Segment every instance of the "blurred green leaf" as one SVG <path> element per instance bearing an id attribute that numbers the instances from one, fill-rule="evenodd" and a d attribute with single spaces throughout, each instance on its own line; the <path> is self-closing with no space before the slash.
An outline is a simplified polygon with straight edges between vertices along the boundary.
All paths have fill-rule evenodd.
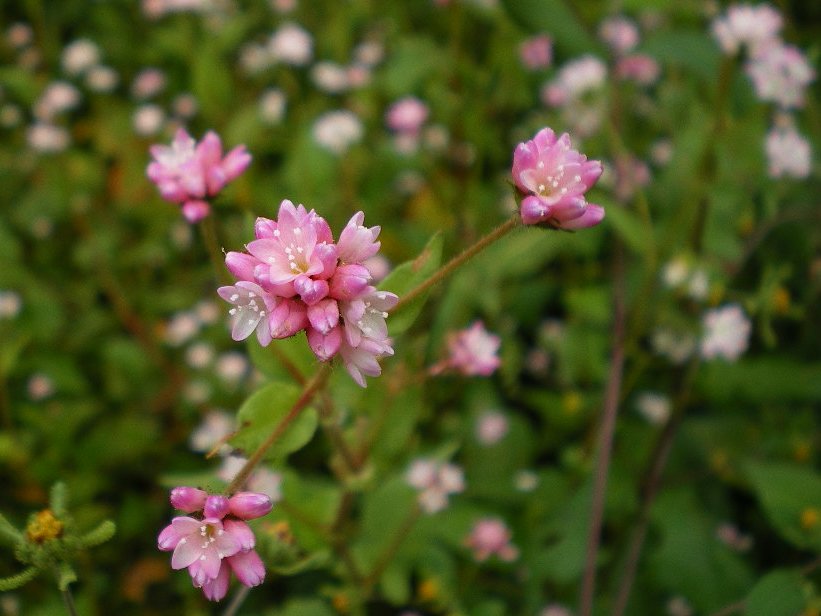
<path id="1" fill-rule="evenodd" d="M 301 395 L 301 388 L 289 383 L 273 382 L 257 390 L 241 406 L 237 414 L 237 421 L 240 427 L 237 433 L 229 442 L 250 456 L 271 434 L 276 427 L 288 414 Z M 268 450 L 265 455 L 265 459 L 280 458 L 301 448 L 310 441 L 318 425 L 318 417 L 314 408 L 308 406 L 288 426 L 279 438 Z"/>
<path id="2" fill-rule="evenodd" d="M 590 34 L 575 12 L 575 8 L 572 3 L 567 3 L 562 0 L 503 0 L 502 4 L 513 19 L 529 32 L 550 34 L 554 39 L 557 47 L 561 48 L 563 52 L 569 55 L 579 54 L 599 49 L 598 43 Z"/>
<path id="3" fill-rule="evenodd" d="M 706 30 L 685 30 L 681 29 L 662 31 L 648 36 L 639 49 L 662 63 L 683 67 L 701 78 L 712 80 L 716 79 L 721 56 L 718 46 Z"/>
<path id="4" fill-rule="evenodd" d="M 398 295 L 401 301 L 403 295 L 429 278 L 439 267 L 441 260 L 443 241 L 441 234 L 435 234 L 429 241 L 423 250 L 414 260 L 406 262 L 396 267 L 379 285 L 380 289 L 390 291 Z M 388 322 L 389 331 L 392 336 L 398 335 L 410 327 L 420 312 L 430 291 L 428 290 L 410 304 L 403 307 L 401 311 L 389 317 Z"/>
<path id="5" fill-rule="evenodd" d="M 801 612 L 806 603 L 803 588 L 805 581 L 798 570 L 784 570 L 771 571 L 758 581 L 751 592 L 746 596 L 744 615 L 749 616 L 795 616 Z"/>
<path id="6" fill-rule="evenodd" d="M 821 475 L 809 468 L 782 463 L 750 462 L 744 467 L 754 490 L 768 518 L 782 537 L 800 548 L 821 551 Z"/>

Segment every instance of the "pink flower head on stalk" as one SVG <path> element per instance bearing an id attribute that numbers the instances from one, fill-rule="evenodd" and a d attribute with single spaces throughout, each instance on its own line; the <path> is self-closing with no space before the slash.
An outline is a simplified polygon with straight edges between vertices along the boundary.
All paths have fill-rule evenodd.
<path id="1" fill-rule="evenodd" d="M 328 361 L 339 354 L 352 378 L 361 386 L 365 386 L 365 376 L 377 376 L 382 373 L 377 359 L 393 354 L 385 319 L 399 299 L 395 294 L 377 289 L 370 284 L 373 278 L 365 262 L 375 256 L 381 246 L 377 239 L 381 228 L 364 226 L 364 215 L 361 211 L 352 216 L 336 243 L 326 221 L 314 212 L 285 200 L 281 203 L 277 220 L 258 218 L 255 227 L 256 239 L 247 245 L 248 253 L 228 252 L 225 263 L 237 281 L 234 285 L 218 288 L 219 295 L 233 306 L 229 312 L 233 317 L 232 338 L 242 340 L 256 331 L 259 342 L 265 346 L 275 339 L 290 337 L 304 330 L 310 347 L 320 361 Z"/>
<path id="2" fill-rule="evenodd" d="M 615 67 L 615 74 L 620 79 L 633 81 L 641 85 L 651 85 L 657 81 L 660 73 L 660 68 L 658 62 L 651 56 L 644 54 L 630 54 L 618 60 Z"/>
<path id="3" fill-rule="evenodd" d="M 473 550 L 475 559 L 480 562 L 487 560 L 490 556 L 495 556 L 506 562 L 511 562 L 517 558 L 519 554 L 518 549 L 510 543 L 511 532 L 501 520 L 493 518 L 485 518 L 476 522 L 469 535 L 465 540 L 465 545 Z"/>
<path id="4" fill-rule="evenodd" d="M 602 172 L 602 164 L 598 161 L 588 161 L 587 157 L 572 149 L 569 135 L 565 133 L 558 138 L 550 128 L 544 128 L 530 141 L 519 143 L 514 152 L 512 174 L 515 185 L 523 193 L 528 195 L 522 201 L 520 212 L 524 224 L 541 224 L 557 229 L 578 229 L 597 225 L 604 217 L 604 209 L 600 206 L 587 203 L 584 194 L 597 180 Z"/>
<path id="5" fill-rule="evenodd" d="M 208 199 L 216 196 L 228 183 L 242 174 L 251 162 L 251 157 L 243 145 L 237 146 L 223 158 L 220 138 L 212 130 L 207 133 L 199 144 L 184 130 L 180 128 L 170 146 L 160 145 L 151 146 L 150 151 L 154 159 L 147 167 L 147 176 L 156 185 L 163 199 L 181 205 L 183 214 L 188 221 L 194 223 L 208 215 L 210 211 Z"/>
<path id="6" fill-rule="evenodd" d="M 444 510 L 448 506 L 448 495 L 462 492 L 465 488 L 463 472 L 461 468 L 453 464 L 439 462 L 428 459 L 419 459 L 413 462 L 406 475 L 406 480 L 409 485 L 419 491 L 418 502 L 421 509 L 425 512 L 431 514 Z"/>
<path id="7" fill-rule="evenodd" d="M 491 376 L 500 365 L 501 361 L 497 356 L 501 341 L 500 337 L 488 332 L 481 321 L 476 321 L 469 328 L 448 334 L 447 342 L 449 356 L 431 368 L 430 373 L 435 375 L 451 370 L 466 376 Z"/>
<path id="8" fill-rule="evenodd" d="M 527 39 L 520 44 L 519 53 L 522 64 L 528 69 L 533 71 L 547 68 L 551 65 L 553 57 L 553 43 L 552 38 L 545 34 L 541 34 Z"/>
<path id="9" fill-rule="evenodd" d="M 201 588 L 208 600 L 219 601 L 227 592 L 232 570 L 243 585 L 251 587 L 261 584 L 265 576 L 265 567 L 254 549 L 255 539 L 253 532 L 245 521 L 266 515 L 272 508 L 271 500 L 264 494 L 241 492 L 229 497 L 221 495 L 209 495 L 200 489 L 189 487 L 177 487 L 172 490 L 170 498 L 172 506 L 187 513 L 196 513 L 196 517 L 178 515 L 158 536 L 158 548 L 163 551 L 173 551 L 171 564 L 173 569 L 188 568 L 194 587 Z"/>
<path id="10" fill-rule="evenodd" d="M 599 37 L 617 54 L 621 55 L 633 49 L 639 42 L 640 37 L 638 28 L 633 21 L 624 16 L 613 16 L 603 21 L 599 29 Z"/>
<path id="11" fill-rule="evenodd" d="M 815 72 L 806 58 L 798 48 L 785 44 L 780 41 L 773 41 L 759 48 L 744 67 L 753 83 L 757 95 L 761 100 L 774 102 L 783 109 L 802 108 L 805 102 L 805 89 L 815 78 Z"/>
<path id="12" fill-rule="evenodd" d="M 733 55 L 737 53 L 742 45 L 746 45 L 749 52 L 754 52 L 763 45 L 767 44 L 777 38 L 783 22 L 781 15 L 769 5 L 765 4 L 754 6 L 747 4 L 731 5 L 724 16 L 715 19 L 712 24 L 712 32 L 724 52 L 729 55 Z"/>

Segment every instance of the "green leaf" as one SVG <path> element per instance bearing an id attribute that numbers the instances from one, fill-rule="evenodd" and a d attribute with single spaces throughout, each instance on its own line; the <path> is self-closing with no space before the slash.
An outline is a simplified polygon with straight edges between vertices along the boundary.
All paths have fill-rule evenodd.
<path id="1" fill-rule="evenodd" d="M 799 571 L 783 569 L 771 572 L 760 579 L 745 600 L 746 608 L 744 612 L 746 616 L 794 616 L 800 613 L 805 606 L 806 602 L 803 589 L 804 580 Z"/>
<path id="2" fill-rule="evenodd" d="M 262 347 L 258 342 L 255 336 L 250 337 L 247 343 L 247 347 L 252 364 L 267 377 L 273 380 L 293 381 L 295 377 L 292 371 L 297 371 L 305 377 L 311 374 L 315 370 L 318 363 L 316 356 L 312 353 L 304 335 L 297 335 L 284 339 L 272 341 L 267 347 Z"/>
<path id="3" fill-rule="evenodd" d="M 266 440 L 276 427 L 288 414 L 300 396 L 302 388 L 288 383 L 274 382 L 263 387 L 250 396 L 239 409 L 237 417 L 240 430 L 231 440 L 231 444 L 249 454 L 253 452 Z M 281 458 L 301 448 L 310 441 L 317 427 L 318 419 L 316 411 L 308 406 L 290 424 L 279 438 L 266 452 L 266 458 Z"/>
<path id="4" fill-rule="evenodd" d="M 398 295 L 401 301 L 403 295 L 430 277 L 440 265 L 441 259 L 443 240 L 441 235 L 437 233 L 429 241 L 423 250 L 414 260 L 403 263 L 394 269 L 380 284 L 380 289 L 390 291 Z M 388 323 L 390 334 L 394 336 L 407 330 L 412 324 L 420 312 L 429 293 L 428 291 L 409 304 L 405 306 L 397 314 L 389 316 Z"/>
<path id="5" fill-rule="evenodd" d="M 821 402 L 821 379 L 816 378 L 821 372 L 821 363 L 801 361 L 769 355 L 765 357 L 744 359 L 738 363 L 711 362 L 701 370 L 699 382 L 702 389 L 714 402 L 730 402 L 749 401 L 757 404 L 782 403 L 789 401 Z"/>
<path id="6" fill-rule="evenodd" d="M 680 66 L 703 78 L 712 79 L 716 78 L 721 56 L 717 46 L 706 32 L 701 30 L 678 30 L 674 31 L 664 31 L 649 37 L 641 47 L 641 51 L 652 56 L 662 64 L 671 64 Z"/>
<path id="7" fill-rule="evenodd" d="M 15 575 L 3 578 L 0 578 L 0 592 L 5 592 L 19 588 L 34 578 L 38 574 L 38 570 L 34 567 L 31 567 Z"/>
<path id="8" fill-rule="evenodd" d="M 13 545 L 23 541 L 23 534 L 17 529 L 0 513 L 0 539 L 4 540 Z"/>
<path id="9" fill-rule="evenodd" d="M 751 463 L 746 464 L 747 474 L 768 518 L 782 537 L 800 548 L 807 549 L 821 550 L 821 524 L 817 519 L 821 514 L 821 475 L 807 468 L 783 463 Z"/>
<path id="10" fill-rule="evenodd" d="M 105 520 L 93 530 L 87 533 L 82 537 L 81 542 L 85 547 L 93 547 L 101 544 L 112 538 L 116 532 L 116 526 L 114 522 L 110 520 Z"/>
<path id="11" fill-rule="evenodd" d="M 640 255 L 652 254 L 655 241 L 653 235 L 652 228 L 639 218 L 635 213 L 624 207 L 611 203 L 606 209 L 606 220 L 631 250 Z"/>
<path id="12" fill-rule="evenodd" d="M 509 15 L 525 29 L 532 32 L 548 32 L 554 39 L 556 46 L 568 54 L 573 55 L 595 50 L 600 47 L 596 40 L 591 36 L 580 19 L 574 12 L 570 5 L 562 0 L 503 0 L 502 3 Z"/>

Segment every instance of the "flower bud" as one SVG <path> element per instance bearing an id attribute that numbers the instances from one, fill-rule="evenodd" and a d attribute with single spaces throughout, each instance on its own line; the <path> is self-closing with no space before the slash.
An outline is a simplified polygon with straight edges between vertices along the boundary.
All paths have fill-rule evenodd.
<path id="1" fill-rule="evenodd" d="M 177 509 L 189 513 L 201 510 L 204 506 L 208 495 L 205 491 L 191 487 L 175 487 L 170 494 L 170 501 L 172 506 Z"/>
<path id="2" fill-rule="evenodd" d="M 209 495 L 206 500 L 203 511 L 205 518 L 214 518 L 221 519 L 229 512 L 229 502 L 228 498 L 222 495 Z"/>
<path id="3" fill-rule="evenodd" d="M 270 512 L 273 506 L 271 499 L 265 494 L 250 492 L 239 492 L 232 496 L 229 500 L 230 513 L 239 518 L 247 520 L 257 518 L 265 515 Z"/>
<path id="4" fill-rule="evenodd" d="M 348 264 L 337 268 L 337 270 L 331 281 L 331 294 L 335 299 L 344 300 L 351 300 L 360 296 L 368 286 L 371 279 L 370 273 L 366 267 L 356 264 Z"/>
<path id="5" fill-rule="evenodd" d="M 308 308 L 307 315 L 311 325 L 314 329 L 323 334 L 326 334 L 338 324 L 340 316 L 338 304 L 336 300 L 330 299 L 324 299 Z"/>

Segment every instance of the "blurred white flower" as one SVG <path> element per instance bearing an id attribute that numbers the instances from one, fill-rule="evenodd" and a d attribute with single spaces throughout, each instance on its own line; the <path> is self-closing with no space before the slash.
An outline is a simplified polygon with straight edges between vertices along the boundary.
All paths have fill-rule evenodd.
<path id="1" fill-rule="evenodd" d="M 206 413 L 202 421 L 192 433 L 189 440 L 189 444 L 192 450 L 198 452 L 208 453 L 219 443 L 231 434 L 235 429 L 235 421 L 233 416 L 223 411 L 213 410 Z M 225 455 L 230 452 L 230 446 L 223 444 L 219 451 L 220 455 Z"/>
<path id="2" fill-rule="evenodd" d="M 811 145 L 792 125 L 783 127 L 775 127 L 768 132 L 765 141 L 765 148 L 768 164 L 768 173 L 771 178 L 790 177 L 801 179 L 808 177 L 811 171 Z"/>
<path id="3" fill-rule="evenodd" d="M 311 35 L 303 28 L 295 23 L 285 23 L 271 37 L 268 42 L 268 50 L 274 59 L 285 64 L 296 66 L 305 66 L 311 61 L 313 54 L 313 41 Z"/>
<path id="4" fill-rule="evenodd" d="M 119 82 L 119 77 L 116 71 L 110 67 L 102 65 L 98 65 L 90 68 L 86 74 L 85 83 L 90 90 L 103 93 L 111 92 L 115 88 Z"/>
<path id="5" fill-rule="evenodd" d="M 315 64 L 311 70 L 311 77 L 315 85 L 321 90 L 330 94 L 334 94 L 343 92 L 349 88 L 348 74 L 346 68 L 333 62 L 323 61 Z"/>
<path id="6" fill-rule="evenodd" d="M 174 314 L 166 325 L 164 338 L 171 346 L 179 346 L 190 340 L 199 332 L 200 326 L 200 322 L 196 315 L 189 311 L 185 311 Z"/>
<path id="7" fill-rule="evenodd" d="M 730 361 L 736 361 L 747 348 L 751 329 L 751 322 L 745 315 L 741 307 L 735 304 L 731 304 L 723 307 L 707 311 L 703 318 L 704 332 L 700 344 L 700 353 L 706 359 L 713 359 L 719 356 Z"/>
<path id="8" fill-rule="evenodd" d="M 78 89 L 68 82 L 62 81 L 56 81 L 49 84 L 38 99 L 34 106 L 34 114 L 39 120 L 47 122 L 51 120 L 57 114 L 76 108 L 80 103 L 82 96 Z"/>
<path id="9" fill-rule="evenodd" d="M 435 513 L 447 508 L 449 495 L 461 492 L 465 489 L 463 473 L 461 468 L 453 464 L 440 462 L 428 459 L 416 459 L 406 473 L 406 480 L 410 486 L 419 491 L 418 502 L 421 509 L 427 513 Z"/>
<path id="10" fill-rule="evenodd" d="M 153 136 L 160 132 L 166 119 L 165 111 L 157 105 L 151 104 L 147 104 L 139 106 L 133 115 L 132 122 L 135 133 L 140 136 Z"/>
<path id="11" fill-rule="evenodd" d="M 150 98 L 160 93 L 166 87 L 166 78 L 164 72 L 156 68 L 146 68 L 137 74 L 131 85 L 131 92 L 134 97 L 141 100 Z"/>
<path id="12" fill-rule="evenodd" d="M 64 71 L 68 74 L 74 76 L 81 75 L 100 62 L 100 52 L 98 46 L 93 42 L 87 39 L 79 39 L 66 46 L 63 50 L 61 58 L 61 63 Z"/>
<path id="13" fill-rule="evenodd" d="M 364 131 L 362 124 L 358 116 L 351 111 L 340 110 L 325 113 L 316 120 L 313 126 L 313 137 L 320 146 L 336 154 L 342 154 L 352 145 L 362 139 Z"/>
<path id="14" fill-rule="evenodd" d="M 5 319 L 13 319 L 18 315 L 22 308 L 22 300 L 19 294 L 14 291 L 9 290 L 7 291 L 0 290 L 0 320 Z"/>
<path id="15" fill-rule="evenodd" d="M 31 400 L 36 401 L 40 401 L 51 396 L 55 392 L 54 384 L 51 378 L 46 375 L 41 373 L 38 373 L 31 376 L 27 383 L 27 391 Z"/>
<path id="16" fill-rule="evenodd" d="M 509 423 L 507 418 L 503 413 L 496 411 L 487 411 L 478 418 L 476 426 L 476 437 L 479 442 L 484 445 L 492 445 L 497 443 L 504 438 L 509 429 Z"/>
<path id="17" fill-rule="evenodd" d="M 284 116 L 287 104 L 287 100 L 285 94 L 280 89 L 272 88 L 263 92 L 259 101 L 259 113 L 262 120 L 267 124 L 275 125 L 280 123 Z"/>
<path id="18" fill-rule="evenodd" d="M 197 369 L 201 369 L 206 367 L 213 361 L 215 354 L 213 347 L 207 343 L 201 342 L 191 345 L 186 351 L 186 361 L 190 367 Z"/>
<path id="19" fill-rule="evenodd" d="M 216 371 L 219 377 L 230 384 L 235 384 L 249 372 L 250 366 L 249 362 L 246 356 L 239 352 L 230 352 L 222 354 L 217 360 L 216 365 Z"/>
<path id="20" fill-rule="evenodd" d="M 654 425 L 661 425 L 668 421 L 671 411 L 671 406 L 669 398 L 661 394 L 653 392 L 643 392 L 636 398 L 636 407 L 640 414 L 650 423 Z"/>
<path id="21" fill-rule="evenodd" d="M 27 141 L 30 147 L 35 150 L 42 153 L 55 153 L 65 150 L 68 145 L 70 140 L 68 131 L 64 128 L 45 123 L 35 123 L 28 128 L 27 135 Z"/>

